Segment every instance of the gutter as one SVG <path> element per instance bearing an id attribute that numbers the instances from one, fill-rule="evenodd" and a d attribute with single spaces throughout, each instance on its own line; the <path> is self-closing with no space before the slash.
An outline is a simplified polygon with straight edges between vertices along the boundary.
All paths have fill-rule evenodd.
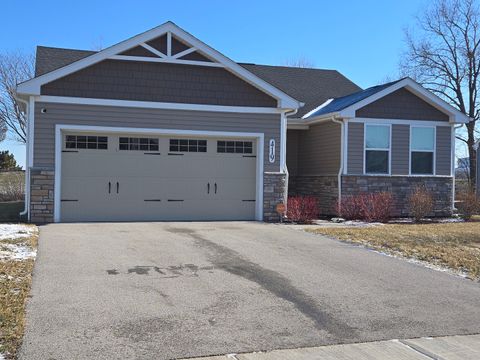
<path id="1" fill-rule="evenodd" d="M 29 144 L 30 128 L 29 113 L 30 111 L 29 102 L 15 95 L 14 94 L 14 98 L 21 103 L 25 104 L 26 109 L 25 113 L 27 125 L 26 144 L 26 154 L 25 177 L 25 191 L 24 210 L 18 214 L 21 216 L 28 215 L 29 211 L 30 197 L 30 157 Z"/>

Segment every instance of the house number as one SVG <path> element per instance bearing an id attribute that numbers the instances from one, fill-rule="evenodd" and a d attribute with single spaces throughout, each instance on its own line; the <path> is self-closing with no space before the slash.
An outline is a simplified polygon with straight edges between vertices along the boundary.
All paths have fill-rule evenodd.
<path id="1" fill-rule="evenodd" d="M 269 161 L 270 163 L 274 163 L 275 161 L 275 139 L 270 139 L 269 144 Z"/>

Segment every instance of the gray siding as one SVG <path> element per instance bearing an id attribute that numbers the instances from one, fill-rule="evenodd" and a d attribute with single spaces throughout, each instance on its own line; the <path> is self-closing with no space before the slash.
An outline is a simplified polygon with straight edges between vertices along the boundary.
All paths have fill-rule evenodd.
<path id="1" fill-rule="evenodd" d="M 451 175 L 451 127 L 437 126 L 436 129 L 436 175 Z"/>
<path id="2" fill-rule="evenodd" d="M 395 119 L 418 120 L 447 121 L 449 120 L 448 116 L 407 90 L 402 88 L 356 111 L 356 117 L 379 118 Z"/>
<path id="3" fill-rule="evenodd" d="M 64 96 L 109 99 L 183 103 L 206 104 L 239 106 L 277 107 L 277 101 L 263 92 L 222 68 L 161 63 L 111 60 L 106 60 L 86 68 L 42 86 L 41 95 Z"/>
<path id="4" fill-rule="evenodd" d="M 348 155 L 347 166 L 348 174 L 363 174 L 363 163 L 364 141 L 364 123 L 349 123 L 348 128 Z"/>
<path id="5" fill-rule="evenodd" d="M 122 127 L 131 127 L 133 132 L 136 128 L 152 128 L 217 131 L 250 132 L 264 133 L 265 137 L 265 171 L 274 172 L 279 172 L 280 130 L 280 115 L 272 114 L 249 114 L 191 111 L 181 110 L 143 109 L 135 108 L 66 104 L 42 103 L 37 102 L 35 107 L 34 148 L 34 167 L 54 167 L 55 124 Z M 272 164 L 268 162 L 268 141 L 271 137 L 276 140 L 276 162 Z M 41 114 L 41 108 L 47 108 L 47 113 Z"/>
<path id="6" fill-rule="evenodd" d="M 300 132 L 303 130 L 287 130 L 287 148 L 286 157 L 287 167 L 290 175 L 293 176 L 297 175 L 298 171 L 298 151 Z"/>
<path id="7" fill-rule="evenodd" d="M 304 131 L 300 131 L 298 151 L 298 168 L 297 175 L 329 175 L 338 174 L 340 163 L 341 125 L 329 121 L 315 125 L 310 126 L 309 130 Z"/>
<path id="8" fill-rule="evenodd" d="M 409 175 L 409 149 L 410 127 L 409 125 L 403 125 L 393 124 L 392 127 L 392 139 L 391 154 L 392 160 L 391 164 L 392 168 L 392 175 Z"/>

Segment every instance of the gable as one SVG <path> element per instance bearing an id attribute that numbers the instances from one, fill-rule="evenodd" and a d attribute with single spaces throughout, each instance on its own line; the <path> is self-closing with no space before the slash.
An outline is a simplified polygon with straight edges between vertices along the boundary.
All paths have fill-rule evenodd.
<path id="1" fill-rule="evenodd" d="M 247 70 L 238 64 L 207 45 L 171 22 L 167 22 L 157 27 L 95 53 L 29 80 L 17 85 L 17 93 L 25 98 L 31 95 L 40 95 L 47 90 L 51 90 L 52 84 L 71 76 L 77 72 L 81 71 L 100 63 L 106 62 L 110 63 L 109 60 L 124 61 L 130 61 L 140 63 L 156 63 L 182 65 L 191 65 L 205 67 L 215 67 L 223 69 L 247 84 L 263 93 L 263 100 L 267 95 L 270 105 L 274 101 L 276 106 L 287 109 L 299 109 L 303 104 L 286 93 Z M 167 44 L 165 55 L 160 49 L 164 50 L 165 36 Z M 146 55 L 143 49 L 147 50 L 156 56 Z M 218 88 L 219 93 L 223 90 Z M 214 98 L 209 100 L 215 102 Z"/>
<path id="2" fill-rule="evenodd" d="M 356 117 L 372 118 L 393 119 L 418 120 L 445 121 L 449 121 L 449 116 L 439 110 L 405 88 L 401 88 L 361 108 L 356 110 Z"/>
<path id="3" fill-rule="evenodd" d="M 41 95 L 107 99 L 162 102 L 235 106 L 270 107 L 276 107 L 278 101 L 223 68 L 204 66 L 149 62 L 112 60 L 106 60 L 73 73 L 62 78 L 41 86 Z"/>

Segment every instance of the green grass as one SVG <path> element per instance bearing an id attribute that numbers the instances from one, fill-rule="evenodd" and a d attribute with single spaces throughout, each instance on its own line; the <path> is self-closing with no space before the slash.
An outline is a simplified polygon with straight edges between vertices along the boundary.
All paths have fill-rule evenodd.
<path id="1" fill-rule="evenodd" d="M 0 202 L 0 223 L 5 222 L 19 222 L 21 219 L 19 214 L 24 208 L 24 201 L 16 201 L 14 202 Z"/>

